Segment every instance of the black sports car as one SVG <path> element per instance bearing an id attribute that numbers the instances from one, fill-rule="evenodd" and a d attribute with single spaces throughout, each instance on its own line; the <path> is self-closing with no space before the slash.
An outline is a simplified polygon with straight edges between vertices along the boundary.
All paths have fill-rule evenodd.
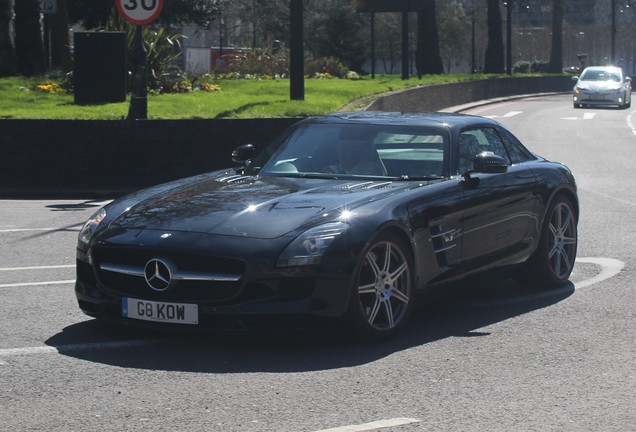
<path id="1" fill-rule="evenodd" d="M 363 112 L 335 114 L 301 120 L 260 153 L 250 145 L 240 146 L 231 156 L 240 167 L 208 173 L 150 188 L 114 201 L 94 214 L 79 233 L 76 293 L 80 308 L 88 315 L 125 323 L 193 330 L 244 330 L 273 324 L 293 329 L 300 319 L 341 319 L 362 339 L 385 339 L 403 328 L 411 312 L 416 292 L 453 285 L 470 277 L 505 269 L 535 288 L 547 288 L 567 282 L 575 261 L 579 208 L 574 177 L 566 166 L 532 154 L 509 131 L 493 120 L 468 115 Z"/>

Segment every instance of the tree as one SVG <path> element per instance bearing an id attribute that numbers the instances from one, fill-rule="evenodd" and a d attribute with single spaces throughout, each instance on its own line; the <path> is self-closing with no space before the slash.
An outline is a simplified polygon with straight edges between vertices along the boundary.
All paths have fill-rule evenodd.
<path id="1" fill-rule="evenodd" d="M 20 0 L 15 3 L 15 17 L 14 21 L 15 33 L 15 48 L 18 72 L 23 75 L 28 76 L 33 76 L 45 73 L 44 51 L 42 39 L 42 30 L 40 24 L 40 13 L 38 0 Z"/>
<path id="2" fill-rule="evenodd" d="M 417 65 L 418 74 L 441 74 L 444 70 L 440 52 L 436 13 L 435 0 L 423 0 L 423 10 L 418 11 L 418 52 L 416 65 Z"/>
<path id="3" fill-rule="evenodd" d="M 437 4 L 438 20 L 438 27 L 442 29 L 444 37 L 440 40 L 440 49 L 446 72 L 450 73 L 453 67 L 464 67 L 471 62 L 471 17 L 467 15 L 467 10 L 460 0 L 450 0 Z"/>
<path id="4" fill-rule="evenodd" d="M 504 63 L 504 47 L 502 29 L 502 21 L 499 3 L 499 0 L 487 0 L 487 12 L 488 42 L 485 56 L 484 73 L 503 73 L 505 68 Z"/>
<path id="5" fill-rule="evenodd" d="M 308 10 L 306 45 L 307 49 L 313 52 L 317 57 L 331 57 L 338 58 L 351 70 L 360 71 L 366 58 L 366 42 L 361 35 L 364 27 L 364 16 L 355 12 L 351 2 L 329 0 L 323 3 L 321 8 L 316 8 Z"/>
<path id="6" fill-rule="evenodd" d="M 279 41 L 285 41 L 288 39 L 290 19 L 289 14 L 289 0 L 243 0 L 229 2 L 224 8 L 224 16 L 232 16 L 240 17 L 242 21 L 250 21 L 250 33 L 248 38 L 245 38 L 244 45 L 254 47 L 271 47 L 277 45 Z"/>
<path id="7" fill-rule="evenodd" d="M 0 77 L 9 76 L 17 74 L 17 68 L 14 48 L 11 39 L 9 29 L 9 24 L 12 18 L 13 14 L 12 8 L 9 0 L 0 0 Z"/>
<path id="8" fill-rule="evenodd" d="M 562 71 L 563 63 L 563 23 L 564 7 L 563 0 L 553 0 L 552 34 L 552 42 L 550 58 L 548 66 L 548 71 L 554 73 L 559 73 Z"/>

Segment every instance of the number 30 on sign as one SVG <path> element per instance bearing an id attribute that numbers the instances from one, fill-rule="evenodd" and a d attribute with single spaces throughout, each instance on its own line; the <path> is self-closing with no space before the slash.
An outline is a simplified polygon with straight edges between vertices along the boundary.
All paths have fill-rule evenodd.
<path id="1" fill-rule="evenodd" d="M 155 20 L 160 14 L 163 7 L 163 0 L 116 0 L 116 6 L 121 16 L 130 23 L 138 25 L 145 25 Z"/>

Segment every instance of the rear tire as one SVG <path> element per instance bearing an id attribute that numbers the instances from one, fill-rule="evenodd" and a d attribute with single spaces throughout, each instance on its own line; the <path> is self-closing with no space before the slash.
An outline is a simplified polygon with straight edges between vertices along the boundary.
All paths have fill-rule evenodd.
<path id="1" fill-rule="evenodd" d="M 414 277 L 412 253 L 404 241 L 392 233 L 382 233 L 364 250 L 356 267 L 352 289 L 352 294 L 348 314 L 349 321 L 356 337 L 369 341 L 381 341 L 392 337 L 404 327 L 410 315 L 414 301 Z"/>
<path id="2" fill-rule="evenodd" d="M 557 195 L 552 201 L 548 209 L 543 225 L 537 250 L 527 264 L 520 280 L 524 285 L 532 285 L 533 288 L 546 289 L 558 287 L 567 282 L 575 263 L 578 242 L 577 225 L 577 215 L 570 199 L 563 195 Z"/>

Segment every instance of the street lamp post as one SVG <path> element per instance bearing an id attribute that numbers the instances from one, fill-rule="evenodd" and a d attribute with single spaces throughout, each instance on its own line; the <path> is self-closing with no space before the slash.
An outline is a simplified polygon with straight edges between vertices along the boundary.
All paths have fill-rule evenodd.
<path id="1" fill-rule="evenodd" d="M 512 0 L 507 0 L 507 43 L 506 66 L 506 73 L 510 76 L 512 73 Z"/>
<path id="2" fill-rule="evenodd" d="M 475 17 L 476 11 L 475 0 L 472 1 L 471 22 L 471 73 L 476 73 L 476 57 L 475 36 Z"/>
<path id="3" fill-rule="evenodd" d="M 290 55 L 290 99 L 293 100 L 303 101 L 305 97 L 304 78 L 304 46 L 303 17 L 303 0 L 291 0 L 290 5 L 291 30 Z"/>
<path id="4" fill-rule="evenodd" d="M 610 60 L 611 64 L 616 64 L 616 30 L 616 0 L 611 0 L 611 15 L 612 13 L 611 20 L 611 55 Z"/>

